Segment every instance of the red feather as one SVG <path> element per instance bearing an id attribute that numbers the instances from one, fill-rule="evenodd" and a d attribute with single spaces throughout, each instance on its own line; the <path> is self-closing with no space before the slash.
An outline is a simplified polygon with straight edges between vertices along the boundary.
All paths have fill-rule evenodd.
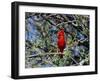
<path id="1" fill-rule="evenodd" d="M 63 52 L 66 44 L 65 40 L 64 31 L 62 28 L 60 31 L 59 30 L 57 34 L 58 38 L 57 44 L 60 51 L 61 52 L 60 56 L 62 59 L 63 55 Z"/>

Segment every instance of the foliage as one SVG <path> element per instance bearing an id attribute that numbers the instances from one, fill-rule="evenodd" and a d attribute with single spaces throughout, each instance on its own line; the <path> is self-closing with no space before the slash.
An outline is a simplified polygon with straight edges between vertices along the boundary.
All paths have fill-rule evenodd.
<path id="1" fill-rule="evenodd" d="M 49 67 L 66 66 L 72 66 L 85 65 L 89 65 L 89 30 L 89 17 L 88 15 L 84 15 L 68 14 L 63 14 L 39 13 L 32 13 L 26 12 L 25 15 L 25 67 L 27 68 L 44 67 Z M 57 32 L 61 29 L 59 28 L 64 28 L 66 43 L 66 47 L 63 54 L 64 54 L 63 58 L 61 58 L 59 57 L 59 53 L 57 53 Z"/>

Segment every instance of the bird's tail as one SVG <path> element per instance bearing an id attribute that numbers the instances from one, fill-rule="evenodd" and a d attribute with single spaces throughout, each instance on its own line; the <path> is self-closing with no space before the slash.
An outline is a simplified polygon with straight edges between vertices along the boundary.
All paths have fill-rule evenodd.
<path id="1" fill-rule="evenodd" d="M 63 58 L 63 54 L 61 54 L 63 53 L 59 54 L 60 58 Z"/>
<path id="2" fill-rule="evenodd" d="M 60 52 L 62 53 L 59 54 L 60 58 L 63 58 L 63 50 L 65 49 L 60 49 Z"/>

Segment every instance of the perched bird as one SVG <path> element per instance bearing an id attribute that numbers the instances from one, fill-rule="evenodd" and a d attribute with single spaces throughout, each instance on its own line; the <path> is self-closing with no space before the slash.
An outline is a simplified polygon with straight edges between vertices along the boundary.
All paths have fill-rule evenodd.
<path id="1" fill-rule="evenodd" d="M 59 56 L 62 58 L 63 56 L 63 52 L 66 45 L 64 32 L 64 29 L 60 29 L 57 34 L 58 41 L 57 42 L 58 48 L 61 53 Z"/>

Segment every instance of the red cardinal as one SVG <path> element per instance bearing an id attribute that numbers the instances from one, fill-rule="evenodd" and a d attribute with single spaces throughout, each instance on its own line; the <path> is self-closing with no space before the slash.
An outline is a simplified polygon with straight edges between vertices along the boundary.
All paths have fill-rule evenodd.
<path id="1" fill-rule="evenodd" d="M 65 39 L 64 33 L 64 29 L 60 29 L 62 30 L 58 31 L 57 35 L 58 39 L 57 44 L 60 52 L 61 52 L 60 56 L 62 59 L 63 55 L 63 52 L 66 44 Z"/>

